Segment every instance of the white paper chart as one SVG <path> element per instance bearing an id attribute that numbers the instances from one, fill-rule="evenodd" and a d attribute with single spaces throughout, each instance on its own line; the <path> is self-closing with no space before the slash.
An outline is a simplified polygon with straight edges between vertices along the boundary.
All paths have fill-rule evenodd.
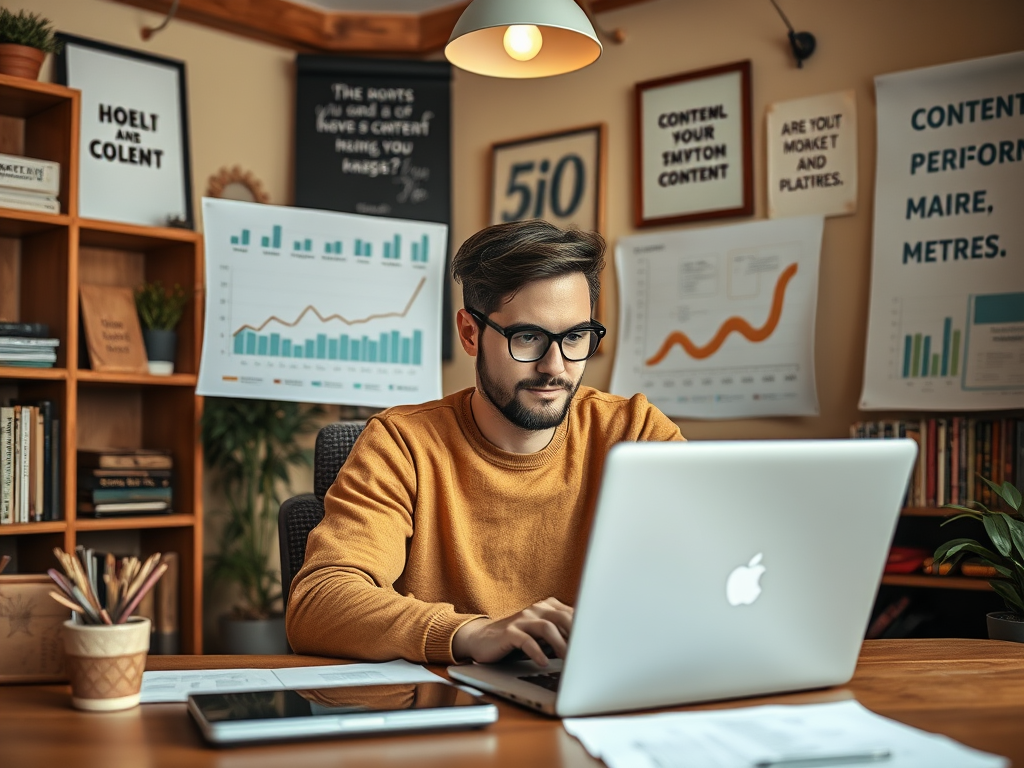
<path id="1" fill-rule="evenodd" d="M 871 296 L 861 409 L 971 410 L 1024 407 L 1024 220 L 1021 216 L 1024 187 L 1024 51 L 876 77 L 878 145 L 873 235 Z"/>
<path id="2" fill-rule="evenodd" d="M 441 309 L 448 227 L 440 224 L 209 199 L 203 199 L 207 291 L 205 332 L 197 392 L 206 395 L 385 407 L 441 397 Z"/>
<path id="3" fill-rule="evenodd" d="M 813 343 L 823 218 L 812 216 L 622 238 L 615 252 L 622 307 L 611 391 L 625 397 L 641 391 L 668 416 L 706 419 L 818 414 L 814 372 Z"/>

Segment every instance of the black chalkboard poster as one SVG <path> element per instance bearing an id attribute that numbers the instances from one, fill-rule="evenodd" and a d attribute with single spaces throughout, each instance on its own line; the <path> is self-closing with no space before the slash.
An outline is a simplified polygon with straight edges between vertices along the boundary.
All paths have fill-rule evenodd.
<path id="1" fill-rule="evenodd" d="M 301 54 L 297 56 L 295 155 L 295 206 L 449 224 L 451 213 L 450 172 L 450 92 L 451 66 L 446 62 L 344 58 Z M 451 359 L 451 305 L 449 282 L 445 281 L 442 358 Z"/>

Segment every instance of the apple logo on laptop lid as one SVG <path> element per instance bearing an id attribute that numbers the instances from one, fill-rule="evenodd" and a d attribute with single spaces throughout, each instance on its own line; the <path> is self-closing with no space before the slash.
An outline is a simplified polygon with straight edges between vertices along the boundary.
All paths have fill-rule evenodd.
<path id="1" fill-rule="evenodd" d="M 735 568 L 729 575 L 726 586 L 726 596 L 730 605 L 734 606 L 751 604 L 758 598 L 762 590 L 759 581 L 766 569 L 761 563 L 763 553 L 758 553 L 751 559 L 747 565 Z"/>

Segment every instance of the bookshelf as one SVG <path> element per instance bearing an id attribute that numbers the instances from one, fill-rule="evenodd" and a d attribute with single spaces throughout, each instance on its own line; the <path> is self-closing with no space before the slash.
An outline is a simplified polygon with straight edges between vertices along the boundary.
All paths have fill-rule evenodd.
<path id="1" fill-rule="evenodd" d="M 974 538 L 987 546 L 987 536 L 981 525 L 969 520 L 959 520 L 943 525 L 956 511 L 937 506 L 952 499 L 961 505 L 970 497 L 981 498 L 983 487 L 980 481 L 966 482 L 969 474 L 979 473 L 998 481 L 1008 480 L 1021 487 L 1022 447 L 1017 425 L 1024 415 L 1020 409 L 1007 410 L 958 413 L 871 414 L 871 419 L 863 423 L 868 434 L 857 432 L 857 437 L 878 438 L 897 436 L 901 424 L 908 435 L 918 441 L 921 452 L 908 493 L 908 502 L 919 504 L 903 507 L 895 534 L 893 545 L 917 547 L 932 551 L 943 542 L 960 537 Z M 912 599 L 909 611 L 927 617 L 910 636 L 986 637 L 985 613 L 1003 609 L 1003 602 L 993 590 L 987 578 L 961 575 L 958 570 L 946 575 L 928 574 L 919 571 L 912 573 L 892 573 L 883 575 L 874 613 L 878 613 L 907 595 Z M 940 487 L 944 482 L 943 498 L 938 497 Z M 995 502 L 990 498 L 986 503 L 992 508 Z M 998 423 L 998 431 L 990 427 Z"/>
<path id="2" fill-rule="evenodd" d="M 142 557 L 154 551 L 177 551 L 180 563 L 179 602 L 181 653 L 202 653 L 202 460 L 198 428 L 203 402 L 195 394 L 202 330 L 202 237 L 194 231 L 84 219 L 78 216 L 78 146 L 80 99 L 77 90 L 0 75 L 0 153 L 22 155 L 61 163 L 61 214 L 46 214 L 0 208 L 0 320 L 48 323 L 52 335 L 60 339 L 55 368 L 0 367 L 0 398 L 47 399 L 55 402 L 60 422 L 61 520 L 0 526 L 0 552 L 13 555 L 19 573 L 43 573 L 56 564 L 51 550 L 56 546 L 71 552 L 77 544 L 100 549 L 133 550 Z M 153 279 L 196 289 L 179 328 L 175 373 L 169 377 L 89 371 L 79 322 L 78 287 L 84 283 L 131 287 Z M 174 514 L 115 518 L 79 518 L 76 513 L 76 449 L 112 447 L 168 449 L 174 457 Z"/>

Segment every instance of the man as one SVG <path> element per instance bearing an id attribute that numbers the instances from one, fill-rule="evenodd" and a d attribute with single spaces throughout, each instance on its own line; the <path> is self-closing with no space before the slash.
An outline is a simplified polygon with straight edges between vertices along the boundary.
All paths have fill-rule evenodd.
<path id="1" fill-rule="evenodd" d="M 427 404 L 391 408 L 371 418 L 325 499 L 325 518 L 309 536 L 304 565 L 294 580 L 287 610 L 288 639 L 297 653 L 375 660 L 402 658 L 421 663 L 495 662 L 517 648 L 542 665 L 548 663 L 541 642 L 564 657 L 603 462 L 609 449 L 619 441 L 682 440 L 678 427 L 639 394 L 628 400 L 579 385 L 585 368 L 606 330 L 591 318 L 599 293 L 605 241 L 596 233 L 567 230 L 537 220 L 492 226 L 467 239 L 453 261 L 453 276 L 463 285 L 464 303 L 456 318 L 462 348 L 476 359 L 476 386 Z"/>

